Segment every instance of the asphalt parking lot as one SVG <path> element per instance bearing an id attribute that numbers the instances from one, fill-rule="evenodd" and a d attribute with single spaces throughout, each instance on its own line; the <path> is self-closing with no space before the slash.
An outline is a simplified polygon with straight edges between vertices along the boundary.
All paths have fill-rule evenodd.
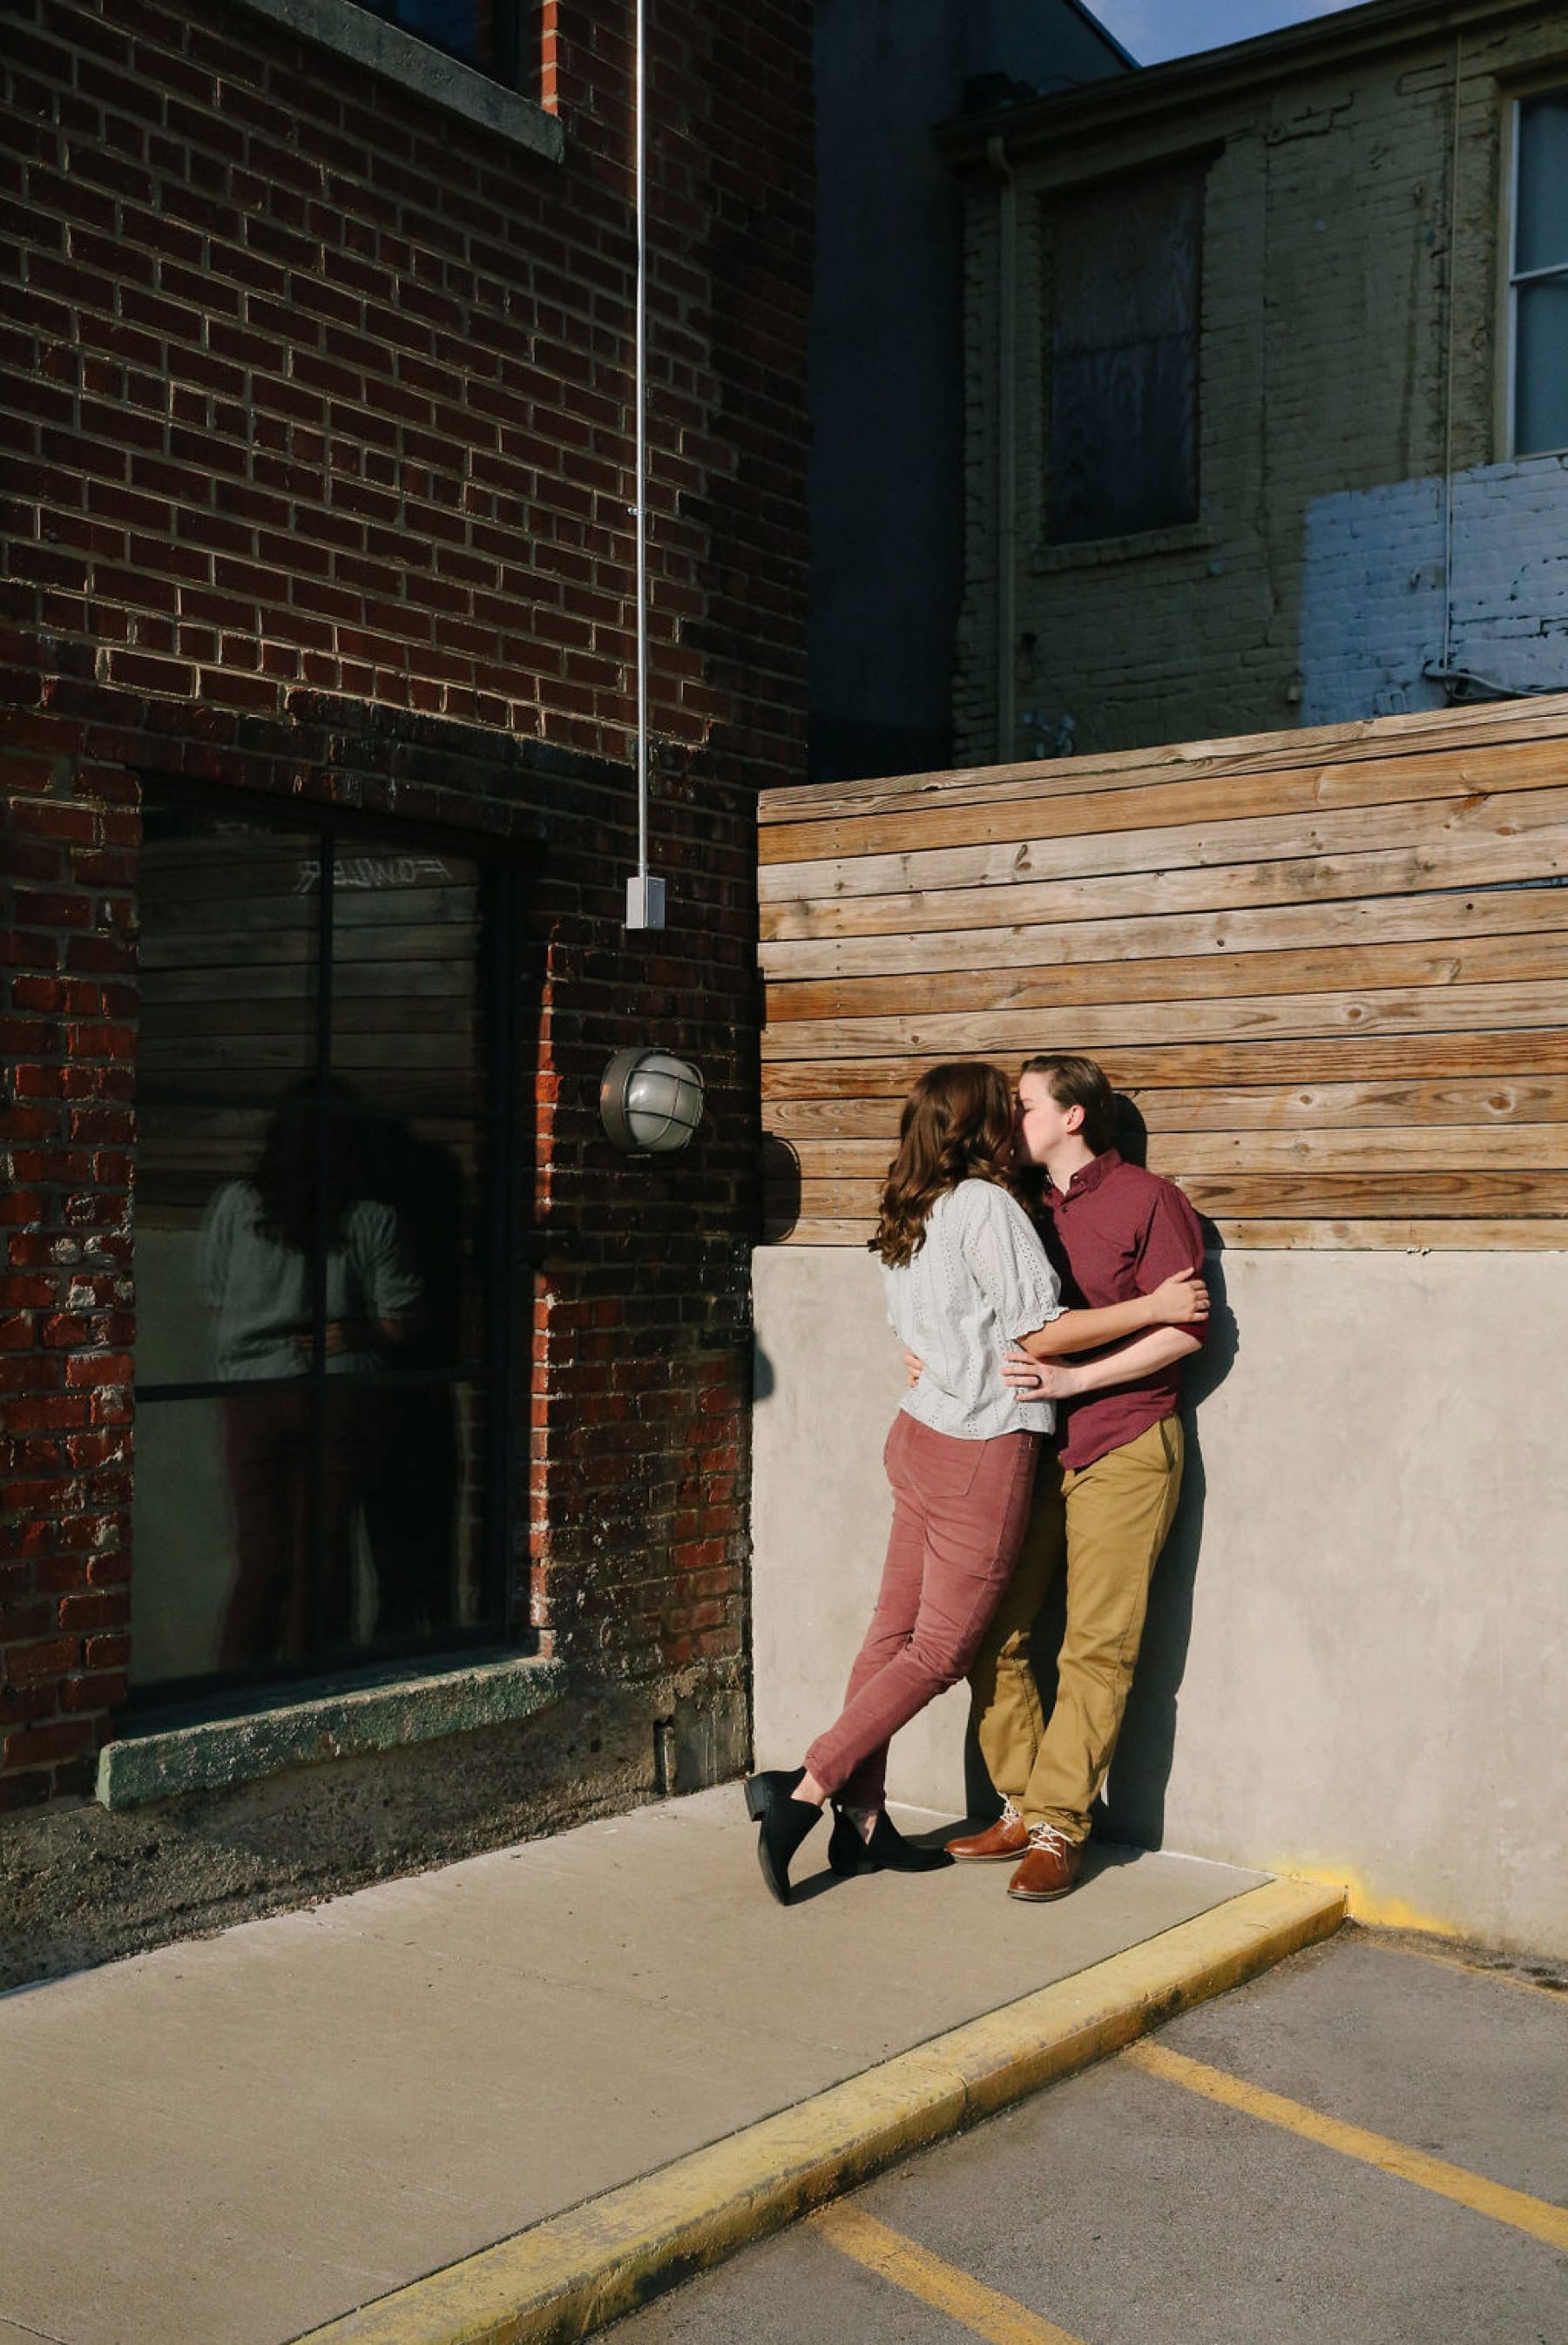
<path id="1" fill-rule="evenodd" d="M 919 2158 L 617 2324 L 616 2345 L 952 2345 L 976 2335 L 1002 2345 L 1283 2345 L 1326 2337 L 1352 2345 L 1568 2345 L 1568 1967 L 1479 1956 L 1428 1941 L 1352 1930 L 1172 2023 L 1142 2043 Z"/>

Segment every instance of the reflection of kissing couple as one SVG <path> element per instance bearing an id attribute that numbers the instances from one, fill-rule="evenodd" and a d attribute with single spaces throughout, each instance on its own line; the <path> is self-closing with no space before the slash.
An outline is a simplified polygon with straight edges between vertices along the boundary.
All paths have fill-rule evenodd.
<path id="1" fill-rule="evenodd" d="M 894 1514 L 881 1588 L 839 1719 L 808 1748 L 802 1767 L 753 1775 L 746 1788 L 766 1884 L 787 1903 L 790 1860 L 830 1800 L 837 1817 L 828 1853 L 835 1873 L 929 1869 L 954 1860 L 1013 1859 L 1009 1893 L 1033 1903 L 1070 1891 L 1117 1736 L 1138 1651 L 1151 1574 L 1174 1518 L 1181 1477 L 1180 1362 L 1201 1343 L 1207 1309 L 1201 1224 L 1181 1192 L 1118 1154 L 1113 1092 L 1092 1061 L 1059 1054 L 1029 1060 L 1013 1095 L 1000 1071 L 981 1061 L 940 1065 L 917 1081 L 905 1105 L 872 1248 L 881 1264 L 889 1318 L 909 1354 L 912 1380 L 885 1447 Z M 967 1673 L 982 1752 L 1004 1807 L 994 1825 L 936 1852 L 904 1842 L 884 1812 L 884 1777 L 891 1734 Z M 1066 1619 L 1054 1705 L 1046 1721 L 1029 1657 L 1029 1632 L 1052 1580 L 1064 1568 Z M 1037 1226 L 1020 1201 L 1043 1179 Z M 1057 1401 L 1067 1403 L 1058 1447 L 1050 1447 Z"/>

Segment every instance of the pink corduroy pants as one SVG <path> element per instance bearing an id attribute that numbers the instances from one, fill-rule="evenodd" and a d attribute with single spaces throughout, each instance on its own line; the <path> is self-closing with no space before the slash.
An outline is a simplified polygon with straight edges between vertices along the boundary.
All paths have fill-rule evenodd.
<path id="1" fill-rule="evenodd" d="M 875 1610 L 850 1672 L 843 1711 L 805 1754 L 808 1770 L 840 1803 L 870 1809 L 881 1806 L 890 1737 L 936 1696 L 964 1678 L 1012 1576 L 1027 1524 L 1040 1436 L 1018 1431 L 980 1440 L 963 1440 L 934 1431 L 901 1409 L 885 1446 L 884 1461 L 894 1498 L 893 1519 Z"/>

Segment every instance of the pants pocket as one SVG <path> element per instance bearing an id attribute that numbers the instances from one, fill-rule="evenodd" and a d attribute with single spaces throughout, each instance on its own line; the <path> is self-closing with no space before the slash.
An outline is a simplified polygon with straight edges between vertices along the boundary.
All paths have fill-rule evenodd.
<path id="1" fill-rule="evenodd" d="M 989 1446 L 982 1440 L 962 1440 L 911 1422 L 911 1436 L 904 1466 L 917 1491 L 926 1501 L 943 1506 L 969 1498 Z"/>

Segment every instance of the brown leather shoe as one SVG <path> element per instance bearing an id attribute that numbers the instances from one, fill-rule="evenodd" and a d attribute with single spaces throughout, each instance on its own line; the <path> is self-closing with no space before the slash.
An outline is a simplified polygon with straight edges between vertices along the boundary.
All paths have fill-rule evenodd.
<path id="1" fill-rule="evenodd" d="M 1054 1826 L 1036 1823 L 1027 1831 L 1027 1851 L 1008 1885 L 1008 1895 L 1025 1902 L 1050 1902 L 1067 1894 L 1074 1887 L 1082 1861 L 1083 1849 Z"/>
<path id="2" fill-rule="evenodd" d="M 948 1854 L 958 1862 L 1015 1859 L 1028 1845 L 1028 1829 L 1018 1812 L 1008 1801 L 998 1821 L 980 1833 L 951 1840 L 945 1844 Z"/>

